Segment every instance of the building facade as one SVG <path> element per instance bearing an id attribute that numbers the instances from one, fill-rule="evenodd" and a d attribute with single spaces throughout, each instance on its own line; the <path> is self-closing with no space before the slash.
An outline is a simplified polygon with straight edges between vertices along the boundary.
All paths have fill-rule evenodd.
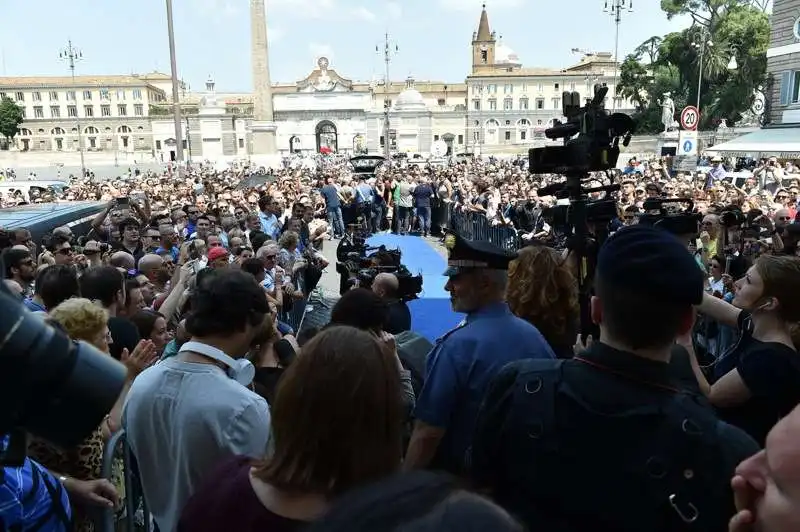
<path id="1" fill-rule="evenodd" d="M 605 104 L 607 109 L 632 114 L 635 105 L 626 99 L 614 97 L 618 65 L 611 53 L 585 54 L 577 64 L 560 70 L 524 67 L 517 54 L 500 39 L 490 27 L 487 11 L 484 6 L 477 29 L 472 38 L 472 69 L 466 80 L 468 91 L 466 120 L 470 151 L 477 153 L 521 153 L 525 149 L 545 142 L 544 130 L 556 120 L 564 120 L 562 109 L 562 94 L 566 91 L 579 93 L 582 103 L 592 97 L 595 85 L 605 85 L 608 89 Z"/>
<path id="2" fill-rule="evenodd" d="M 94 152 L 133 153 L 137 152 L 152 153 L 151 128 L 149 109 L 151 105 L 165 101 L 164 91 L 135 76 L 108 76 L 96 77 L 83 76 L 75 78 L 61 77 L 30 77 L 0 78 L 0 98 L 10 98 L 23 110 L 24 121 L 15 140 L 15 149 L 24 152 L 76 152 L 81 146 L 86 153 Z"/>
<path id="3" fill-rule="evenodd" d="M 786 123 L 800 123 L 800 0 L 774 0 L 772 8 L 770 46 L 767 51 L 767 71 L 769 75 L 767 91 L 768 113 L 769 122 L 777 124 Z"/>

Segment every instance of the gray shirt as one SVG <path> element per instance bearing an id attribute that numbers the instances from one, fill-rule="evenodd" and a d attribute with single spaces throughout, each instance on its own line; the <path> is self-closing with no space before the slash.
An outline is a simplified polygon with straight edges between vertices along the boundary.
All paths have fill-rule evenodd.
<path id="1" fill-rule="evenodd" d="M 398 206 L 403 207 L 411 208 L 413 205 L 413 199 L 412 194 L 415 187 L 414 185 L 406 181 L 403 181 L 398 184 L 399 189 L 399 193 Z"/>
<path id="2" fill-rule="evenodd" d="M 266 453 L 270 429 L 270 417 L 268 405 L 264 399 L 230 378 L 216 365 L 185 362 L 172 357 L 145 371 L 135 379 L 128 394 L 122 416 L 122 424 L 139 468 L 145 498 L 161 532 L 174 532 L 183 507 L 205 476 L 222 460 L 233 455 L 261 457 Z"/>

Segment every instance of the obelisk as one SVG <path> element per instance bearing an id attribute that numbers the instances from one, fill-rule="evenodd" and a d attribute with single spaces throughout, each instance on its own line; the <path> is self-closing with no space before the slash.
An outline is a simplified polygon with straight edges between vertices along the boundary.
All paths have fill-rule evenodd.
<path id="1" fill-rule="evenodd" d="M 269 69 L 269 61 L 265 4 L 265 0 L 250 0 L 251 33 L 251 59 L 253 72 L 254 94 L 253 120 L 251 125 L 252 139 L 252 149 L 251 158 L 268 167 L 277 156 L 276 135 L 277 126 L 274 122 L 272 92 Z"/>

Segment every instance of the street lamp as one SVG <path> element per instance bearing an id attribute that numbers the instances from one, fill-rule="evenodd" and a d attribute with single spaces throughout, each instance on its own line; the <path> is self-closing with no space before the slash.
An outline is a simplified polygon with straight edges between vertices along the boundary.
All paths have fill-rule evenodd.
<path id="1" fill-rule="evenodd" d="M 622 13 L 626 11 L 630 13 L 633 12 L 632 0 L 605 0 L 603 11 L 611 15 L 614 19 L 616 28 L 615 37 L 614 68 L 614 90 L 612 102 L 612 109 L 616 109 L 617 95 L 617 82 L 619 66 L 619 35 Z"/>
<path id="2" fill-rule="evenodd" d="M 179 97 L 179 80 L 177 68 L 174 33 L 173 20 L 173 9 L 172 0 L 166 0 L 166 10 L 170 60 L 173 107 L 176 147 L 176 165 L 178 169 L 178 176 L 182 178 L 183 174 L 182 166 L 184 159 L 183 152 L 181 111 Z"/>
<path id="3" fill-rule="evenodd" d="M 77 102 L 77 95 L 75 73 L 75 62 L 82 60 L 82 53 L 72 45 L 71 40 L 68 40 L 68 47 L 59 53 L 59 59 L 66 61 L 71 72 L 71 76 L 73 91 L 75 98 L 75 106 L 76 112 L 75 119 L 78 136 L 78 150 L 80 155 L 81 171 L 81 176 L 83 179 L 86 175 L 86 170 L 83 150 L 82 133 Z"/>
<path id="4" fill-rule="evenodd" d="M 707 29 L 703 27 L 698 35 L 697 33 L 692 43 L 693 47 L 699 50 L 698 81 L 697 90 L 696 107 L 699 115 L 700 111 L 701 89 L 703 74 L 703 66 L 704 54 L 706 47 L 713 47 L 713 42 L 708 37 Z"/>

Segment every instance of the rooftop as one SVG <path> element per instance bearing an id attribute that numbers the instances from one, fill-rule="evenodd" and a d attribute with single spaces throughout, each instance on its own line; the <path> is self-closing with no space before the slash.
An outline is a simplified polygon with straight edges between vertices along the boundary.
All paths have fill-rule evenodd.
<path id="1" fill-rule="evenodd" d="M 80 87 L 103 87 L 126 86 L 136 86 L 141 87 L 149 85 L 148 78 L 135 75 L 113 75 L 97 76 L 90 75 L 86 76 L 75 76 L 74 81 L 71 76 L 60 76 L 0 77 L 0 87 L 5 88 L 61 88 L 73 86 Z"/>

